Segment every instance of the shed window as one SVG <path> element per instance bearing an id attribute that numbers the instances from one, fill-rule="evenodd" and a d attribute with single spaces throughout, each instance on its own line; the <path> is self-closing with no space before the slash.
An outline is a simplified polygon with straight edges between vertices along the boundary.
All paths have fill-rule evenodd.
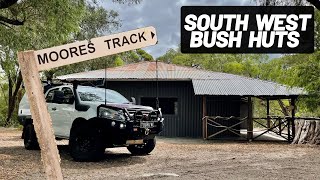
<path id="1" fill-rule="evenodd" d="M 163 114 L 170 115 L 176 115 L 178 111 L 178 99 L 176 98 L 159 98 L 159 107 L 160 107 Z M 154 97 L 142 97 L 141 100 L 141 105 L 148 106 L 152 106 L 150 107 L 156 108 L 156 98 Z"/>

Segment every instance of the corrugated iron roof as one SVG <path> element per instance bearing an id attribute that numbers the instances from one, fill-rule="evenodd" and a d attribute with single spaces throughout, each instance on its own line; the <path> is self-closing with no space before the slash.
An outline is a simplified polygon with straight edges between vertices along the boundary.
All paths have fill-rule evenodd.
<path id="1" fill-rule="evenodd" d="M 303 89 L 299 88 L 293 88 L 275 83 L 254 79 L 248 79 L 245 78 L 241 79 L 209 80 L 204 80 L 194 79 L 192 80 L 194 91 L 196 95 L 234 95 L 245 96 L 249 95 L 254 96 L 286 96 L 299 95 L 304 94 Z"/>
<path id="2" fill-rule="evenodd" d="M 272 82 L 256 79 L 230 74 L 218 72 L 214 72 L 200 69 L 158 62 L 158 76 L 159 80 L 177 80 L 175 81 L 187 80 L 192 81 L 195 95 L 238 95 L 245 96 L 243 95 L 262 96 L 283 96 L 298 95 L 305 94 L 302 88 L 292 88 Z M 130 64 L 123 66 L 107 69 L 107 80 L 156 80 L 156 62 L 151 62 L 147 61 L 138 63 Z M 56 77 L 59 79 L 68 80 L 80 80 L 101 79 L 105 79 L 105 69 L 98 70 L 78 73 Z"/>

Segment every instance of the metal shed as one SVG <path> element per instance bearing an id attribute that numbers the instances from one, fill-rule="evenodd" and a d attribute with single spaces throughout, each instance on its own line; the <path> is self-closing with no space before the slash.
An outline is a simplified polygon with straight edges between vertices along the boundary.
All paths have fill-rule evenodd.
<path id="1" fill-rule="evenodd" d="M 158 80 L 160 107 L 165 111 L 164 115 L 165 119 L 165 129 L 162 135 L 170 137 L 208 137 L 204 129 L 207 128 L 208 122 L 204 123 L 203 118 L 208 116 L 237 117 L 238 119 L 245 118 L 245 122 L 232 127 L 246 128 L 248 133 L 248 139 L 254 138 L 252 134 L 252 124 L 254 120 L 252 116 L 252 104 L 251 97 L 257 97 L 262 98 L 268 101 L 278 99 L 290 99 L 293 106 L 296 98 L 305 92 L 300 88 L 291 88 L 277 83 L 230 74 L 218 72 L 214 72 L 191 67 L 187 67 L 158 62 Z M 138 104 L 148 105 L 152 106 L 152 98 L 155 98 L 157 93 L 157 81 L 156 62 L 143 61 L 145 62 L 130 64 L 124 66 L 107 69 L 106 77 L 107 81 L 106 86 L 119 92 L 128 98 L 135 97 Z M 58 79 L 67 80 L 97 80 L 105 78 L 105 69 L 90 71 L 66 75 L 57 77 Z M 291 119 L 285 124 L 290 125 L 286 128 L 293 131 L 294 127 L 293 120 Z M 223 126 L 228 127 L 235 123 L 230 120 L 224 123 Z M 288 140 L 292 139 L 292 132 L 288 131 Z M 228 136 L 228 129 L 219 135 Z M 294 109 L 291 116 L 294 117 Z M 272 127 L 269 126 L 270 131 Z"/>

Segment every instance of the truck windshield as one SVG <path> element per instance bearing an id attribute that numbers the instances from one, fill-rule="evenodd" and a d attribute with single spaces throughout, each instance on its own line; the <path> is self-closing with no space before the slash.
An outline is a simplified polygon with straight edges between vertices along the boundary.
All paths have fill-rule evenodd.
<path id="1" fill-rule="evenodd" d="M 105 93 L 107 102 L 112 103 L 126 104 L 130 102 L 123 96 L 119 93 L 113 90 L 108 89 L 105 91 L 106 90 L 102 88 L 88 87 L 80 87 L 80 85 L 77 89 L 81 101 L 95 101 L 104 102 L 105 100 Z"/>

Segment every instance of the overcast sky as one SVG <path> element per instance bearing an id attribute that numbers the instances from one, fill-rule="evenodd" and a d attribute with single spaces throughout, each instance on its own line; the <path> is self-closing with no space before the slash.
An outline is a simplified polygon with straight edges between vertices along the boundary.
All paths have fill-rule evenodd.
<path id="1" fill-rule="evenodd" d="M 117 31 L 121 32 L 135 29 L 148 26 L 154 26 L 157 31 L 158 41 L 157 45 L 145 48 L 144 49 L 149 53 L 155 57 L 158 57 L 164 54 L 168 49 L 172 48 L 176 48 L 180 41 L 180 10 L 181 6 L 199 5 L 202 6 L 221 6 L 225 5 L 228 6 L 233 5 L 235 6 L 242 5 L 240 6 L 252 4 L 253 0 L 143 0 L 140 4 L 136 5 L 131 5 L 112 3 L 112 0 L 107 0 L 109 1 L 105 1 L 104 6 L 107 9 L 113 9 L 119 12 L 122 23 L 122 27 Z"/>

